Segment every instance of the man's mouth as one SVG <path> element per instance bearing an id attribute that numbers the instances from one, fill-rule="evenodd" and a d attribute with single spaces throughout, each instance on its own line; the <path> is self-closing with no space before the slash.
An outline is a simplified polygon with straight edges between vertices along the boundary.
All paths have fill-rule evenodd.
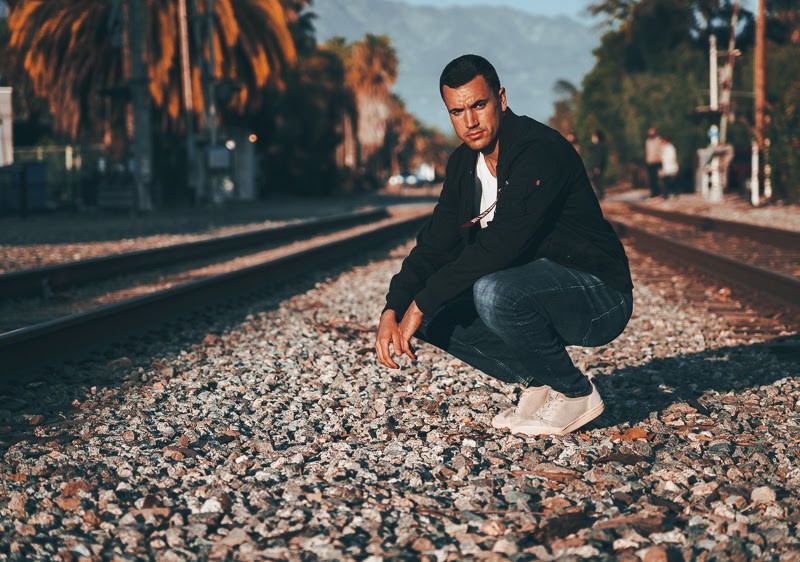
<path id="1" fill-rule="evenodd" d="M 477 131 L 469 133 L 468 133 L 467 137 L 471 139 L 474 139 L 479 137 L 483 135 L 483 131 Z"/>

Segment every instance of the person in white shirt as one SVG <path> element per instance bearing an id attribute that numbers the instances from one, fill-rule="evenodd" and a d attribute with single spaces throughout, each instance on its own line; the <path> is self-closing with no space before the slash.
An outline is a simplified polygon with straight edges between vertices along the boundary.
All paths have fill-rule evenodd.
<path id="1" fill-rule="evenodd" d="M 653 126 L 648 129 L 647 138 L 645 144 L 645 157 L 647 170 L 648 174 L 651 197 L 656 197 L 659 193 L 659 172 L 661 165 L 661 145 L 662 139 L 658 136 L 657 131 Z"/>
<path id="2" fill-rule="evenodd" d="M 670 195 L 677 194 L 676 187 L 676 180 L 679 169 L 676 150 L 675 147 L 667 136 L 661 136 L 661 163 L 660 174 L 663 186 L 662 191 L 662 196 L 667 199 Z"/>

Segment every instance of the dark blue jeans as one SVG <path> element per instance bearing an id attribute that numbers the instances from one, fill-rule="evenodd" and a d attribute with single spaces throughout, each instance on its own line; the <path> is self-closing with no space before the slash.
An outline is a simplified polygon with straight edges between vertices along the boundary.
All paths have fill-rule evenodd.
<path id="1" fill-rule="evenodd" d="M 621 292 L 609 287 L 593 275 L 563 266 L 545 258 L 527 264 L 490 274 L 478 280 L 471 291 L 445 305 L 431 316 L 424 318 L 416 337 L 440 348 L 481 371 L 505 382 L 521 384 L 525 387 L 545 384 L 568 396 L 584 396 L 592 390 L 589 381 L 573 364 L 566 350 L 565 345 L 600 346 L 610 342 L 622 333 L 631 316 L 633 300 L 631 292 Z"/>

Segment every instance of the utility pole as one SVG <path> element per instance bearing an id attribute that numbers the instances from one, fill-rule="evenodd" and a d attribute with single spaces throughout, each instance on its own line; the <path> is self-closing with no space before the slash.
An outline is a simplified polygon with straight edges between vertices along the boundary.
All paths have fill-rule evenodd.
<path id="1" fill-rule="evenodd" d="M 755 139 L 753 143 L 754 154 L 751 164 L 751 188 L 753 193 L 751 203 L 755 206 L 759 204 L 758 197 L 760 178 L 759 152 L 765 150 L 764 133 L 764 100 L 765 96 L 764 71 L 765 8 L 765 0 L 758 0 L 755 41 L 754 64 L 754 131 Z M 771 185 L 767 195 L 767 186 L 765 181 L 765 197 L 771 196 Z"/>
<path id="2" fill-rule="evenodd" d="M 719 128 L 714 124 L 709 131 L 710 136 L 711 158 L 706 169 L 703 174 L 700 190 L 703 199 L 712 200 L 717 199 L 721 195 L 720 178 L 720 164 L 719 157 L 713 154 L 718 144 L 719 134 Z M 709 76 L 710 90 L 709 109 L 713 112 L 719 111 L 719 98 L 718 83 L 719 79 L 718 60 L 718 53 L 715 34 L 711 33 L 709 37 Z"/>
<path id="3" fill-rule="evenodd" d="M 201 83 L 207 87 L 202 88 L 203 100 L 203 124 L 206 134 L 204 140 L 204 149 L 197 168 L 198 174 L 198 199 L 214 200 L 213 175 L 209 169 L 209 148 L 216 139 L 212 137 L 212 133 L 216 137 L 216 108 L 211 97 L 214 93 L 213 84 L 213 68 L 210 61 L 204 56 L 203 41 L 204 34 L 200 24 L 201 15 L 198 9 L 197 0 L 187 0 L 190 11 L 189 20 L 192 24 L 192 37 L 200 71 Z M 209 45 L 209 59 L 213 58 L 213 18 L 211 2 L 207 0 L 205 12 L 207 38 Z"/>
<path id="4" fill-rule="evenodd" d="M 181 70 L 184 101 L 184 107 L 186 114 L 186 140 L 187 158 L 186 173 L 189 186 L 196 200 L 199 196 L 199 175 L 196 170 L 196 146 L 194 130 L 194 109 L 191 70 L 191 64 L 188 40 L 188 18 L 186 0 L 179 0 L 178 7 L 180 42 Z"/>
<path id="5" fill-rule="evenodd" d="M 727 127 L 729 116 L 734 64 L 736 54 L 735 45 L 736 28 L 738 19 L 739 4 L 738 0 L 733 3 L 733 9 L 727 55 L 727 61 L 724 70 L 720 103 L 722 113 L 720 125 L 720 143 L 725 144 L 727 140 Z"/>
<path id="6" fill-rule="evenodd" d="M 215 56 L 213 30 L 213 0 L 206 0 L 206 17 L 207 31 L 206 36 L 208 43 L 209 54 L 208 93 L 210 145 L 213 149 L 217 144 L 217 113 L 216 102 L 215 79 Z"/>
<path id="7" fill-rule="evenodd" d="M 760 150 L 764 150 L 764 113 L 765 91 L 765 75 L 764 71 L 765 53 L 764 45 L 765 37 L 765 0 L 758 0 L 758 12 L 756 22 L 754 73 L 754 91 L 755 136 Z"/>
<path id="8" fill-rule="evenodd" d="M 718 55 L 716 43 L 716 36 L 712 33 L 709 37 L 709 68 L 710 90 L 710 95 L 709 106 L 710 110 L 715 111 L 719 110 L 718 81 L 719 76 L 718 69 Z"/>
<path id="9" fill-rule="evenodd" d="M 143 56 L 144 52 L 145 14 L 144 0 L 128 0 L 129 45 L 131 74 L 130 87 L 134 118 L 134 175 L 136 184 L 138 209 L 142 211 L 150 211 L 153 207 L 150 190 L 152 181 L 152 140 L 149 105 L 148 81 Z"/>

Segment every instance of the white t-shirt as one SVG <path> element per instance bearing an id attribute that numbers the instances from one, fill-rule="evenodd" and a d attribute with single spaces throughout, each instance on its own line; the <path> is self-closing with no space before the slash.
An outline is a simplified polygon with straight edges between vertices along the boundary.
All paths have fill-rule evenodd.
<path id="1" fill-rule="evenodd" d="M 662 176 L 675 176 L 679 171 L 679 163 L 678 165 L 676 150 L 673 144 L 666 142 L 662 145 L 661 159 L 662 167 L 660 171 Z"/>
<path id="2" fill-rule="evenodd" d="M 497 197 L 497 178 L 492 175 L 485 161 L 483 153 L 479 153 L 476 169 L 476 187 L 482 190 L 479 214 L 482 213 L 496 201 Z M 485 228 L 494 217 L 496 208 L 487 214 L 480 222 L 481 228 Z"/>

